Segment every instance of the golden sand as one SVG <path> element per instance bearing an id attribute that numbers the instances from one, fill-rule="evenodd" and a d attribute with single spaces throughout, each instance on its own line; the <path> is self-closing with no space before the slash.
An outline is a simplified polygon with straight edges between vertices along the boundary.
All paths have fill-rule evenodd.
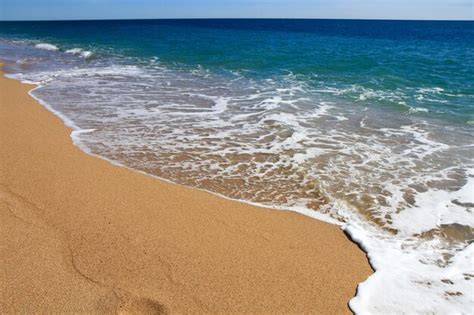
<path id="1" fill-rule="evenodd" d="M 0 181 L 1 247 L 0 313 L 43 313 L 62 312 L 109 313 L 113 312 L 150 313 L 166 312 L 195 313 L 271 313 L 275 312 L 350 313 L 347 303 L 355 294 L 357 285 L 370 275 L 371 271 L 364 253 L 335 226 L 292 212 L 260 208 L 214 196 L 208 193 L 167 183 L 85 154 L 71 143 L 70 129 L 26 93 L 33 87 L 1 76 L 0 81 Z"/>

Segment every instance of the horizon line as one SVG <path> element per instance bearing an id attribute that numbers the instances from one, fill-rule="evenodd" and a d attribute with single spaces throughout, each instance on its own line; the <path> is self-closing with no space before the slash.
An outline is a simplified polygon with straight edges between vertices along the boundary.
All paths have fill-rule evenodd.
<path id="1" fill-rule="evenodd" d="M 72 21 L 70 22 L 93 21 L 131 21 L 138 20 L 136 21 L 151 20 L 336 20 L 359 21 L 397 21 L 404 22 L 402 21 L 425 22 L 474 22 L 474 19 L 404 19 L 382 18 L 335 18 L 329 17 L 325 18 L 321 17 L 310 18 L 304 17 L 261 17 L 263 18 L 255 17 L 224 17 L 220 18 L 212 17 L 184 17 L 180 18 L 170 17 L 162 17 L 160 18 L 110 18 L 98 19 L 94 18 L 62 19 L 10 19 L 0 19 L 0 22 L 65 22 Z"/>

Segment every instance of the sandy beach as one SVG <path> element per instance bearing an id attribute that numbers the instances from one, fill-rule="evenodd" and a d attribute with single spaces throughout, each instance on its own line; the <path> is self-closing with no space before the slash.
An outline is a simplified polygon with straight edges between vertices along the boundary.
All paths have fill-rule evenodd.
<path id="1" fill-rule="evenodd" d="M 275 313 L 350 313 L 347 303 L 355 295 L 357 284 L 365 280 L 372 272 L 364 253 L 344 235 L 340 228 L 293 212 L 266 209 L 224 199 L 208 193 L 167 183 L 115 165 L 86 154 L 72 144 L 69 128 L 27 94 L 33 87 L 1 76 L 0 81 L 0 138 L 1 288 L 0 313 L 127 313 Z"/>

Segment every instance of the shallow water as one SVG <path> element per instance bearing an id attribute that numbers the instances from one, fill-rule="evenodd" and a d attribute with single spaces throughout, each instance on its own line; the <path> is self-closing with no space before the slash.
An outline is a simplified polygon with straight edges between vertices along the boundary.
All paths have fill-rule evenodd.
<path id="1" fill-rule="evenodd" d="M 216 20 L 184 21 L 140 21 L 13 23 L 0 23 L 0 57 L 8 62 L 6 70 L 19 79 L 41 83 L 32 93 L 78 131 L 73 138 L 84 150 L 141 171 L 179 183 L 208 190 L 233 198 L 276 207 L 288 208 L 338 223 L 366 250 L 376 273 L 361 285 L 350 305 L 355 312 L 469 312 L 473 301 L 473 271 L 474 196 L 474 37 L 473 22 L 304 21 Z"/>

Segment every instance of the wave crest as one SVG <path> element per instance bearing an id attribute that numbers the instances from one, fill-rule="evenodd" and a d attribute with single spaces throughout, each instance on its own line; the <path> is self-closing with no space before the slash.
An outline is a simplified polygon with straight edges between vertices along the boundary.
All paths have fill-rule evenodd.
<path id="1" fill-rule="evenodd" d="M 79 56 L 85 59 L 89 59 L 93 57 L 94 55 L 94 53 L 90 51 L 84 50 L 80 48 L 75 48 L 67 50 L 66 49 L 66 53 Z"/>
<path id="2" fill-rule="evenodd" d="M 56 46 L 51 44 L 45 43 L 38 43 L 40 44 L 36 44 L 35 47 L 41 49 L 53 51 L 57 51 L 60 49 Z"/>

